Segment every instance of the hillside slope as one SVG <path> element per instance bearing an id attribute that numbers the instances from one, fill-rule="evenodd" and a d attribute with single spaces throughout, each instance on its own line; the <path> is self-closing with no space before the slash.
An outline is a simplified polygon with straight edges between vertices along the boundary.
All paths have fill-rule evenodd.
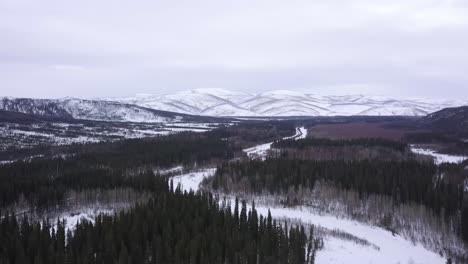
<path id="1" fill-rule="evenodd" d="M 429 127 L 433 129 L 443 131 L 447 131 L 451 133 L 464 133 L 468 134 L 468 106 L 463 106 L 461 107 L 447 108 L 428 115 L 421 120 L 421 122 L 424 126 Z"/>
<path id="2" fill-rule="evenodd" d="M 201 117 L 191 116 L 186 114 L 174 113 L 147 108 L 140 106 L 124 103 L 108 101 L 75 99 L 74 98 L 56 99 L 40 99 L 18 98 L 2 98 L 0 101 L 0 110 L 12 112 L 16 112 L 31 115 L 50 117 L 64 119 L 73 119 L 118 122 L 137 122 L 156 123 L 186 121 L 201 121 L 205 122 L 217 120 L 215 118 L 207 117 Z"/>

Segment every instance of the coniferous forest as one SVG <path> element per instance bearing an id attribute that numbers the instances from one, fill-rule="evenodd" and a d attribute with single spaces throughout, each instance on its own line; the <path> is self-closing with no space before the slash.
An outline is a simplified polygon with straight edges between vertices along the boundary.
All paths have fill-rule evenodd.
<path id="1" fill-rule="evenodd" d="M 9 208 L 24 199 L 30 210 L 45 212 L 56 210 L 65 200 L 67 192 L 110 190 L 129 188 L 138 193 L 149 193 L 151 197 L 125 210 L 109 215 L 99 215 L 94 222 L 82 221 L 72 230 L 66 228 L 66 223 L 59 219 L 55 221 L 32 219 L 28 213 L 20 214 L 4 210 L 0 210 L 0 263 L 203 263 L 314 263 L 315 252 L 320 246 L 320 239 L 314 237 L 312 229 L 297 225 L 288 225 L 258 214 L 253 203 L 248 210 L 246 201 L 220 201 L 209 193 L 184 192 L 169 181 L 167 177 L 153 174 L 153 168 L 163 168 L 182 164 L 186 167 L 202 166 L 221 160 L 233 159 L 238 147 L 218 137 L 188 133 L 173 136 L 61 147 L 62 155 L 56 155 L 57 150 L 46 148 L 49 155 L 0 166 L 0 208 Z"/>
<path id="2" fill-rule="evenodd" d="M 332 186 L 338 190 L 355 192 L 362 201 L 371 196 L 378 196 L 388 200 L 394 206 L 412 204 L 422 205 L 443 218 L 460 219 L 453 222 L 455 232 L 468 243 L 468 197 L 465 190 L 465 181 L 468 177 L 468 172 L 463 164 L 443 164 L 436 166 L 432 161 L 405 154 L 407 147 L 404 143 L 375 139 L 343 140 L 315 139 L 304 140 L 283 140 L 275 142 L 273 146 L 278 148 L 270 153 L 270 157 L 264 161 L 254 160 L 243 162 L 227 162 L 218 166 L 215 176 L 206 181 L 205 185 L 215 190 L 231 193 L 247 193 L 261 195 L 286 196 L 283 203 L 288 206 L 302 204 L 312 192 L 317 183 Z M 401 154 L 395 159 L 381 158 L 378 154 L 371 158 L 356 158 L 360 153 L 354 151 L 352 158 L 346 158 L 350 154 L 342 150 L 354 146 L 370 148 L 379 148 L 386 151 L 390 149 Z M 322 151 L 319 155 L 333 158 L 319 159 L 297 158 L 302 156 L 313 157 L 317 154 L 309 155 L 308 151 L 313 152 Z"/>
<path id="3" fill-rule="evenodd" d="M 434 180 L 439 172 L 434 164 L 414 161 L 397 162 L 377 161 L 355 161 L 351 162 L 339 161 L 307 161 L 283 159 L 270 159 L 264 162 L 257 161 L 226 163 L 218 167 L 216 175 L 210 181 L 214 189 L 222 189 L 226 191 L 238 191 L 243 190 L 258 194 L 265 193 L 273 194 L 278 193 L 286 193 L 292 186 L 296 191 L 299 187 L 312 189 L 317 181 L 322 180 L 329 182 L 344 190 L 354 189 L 363 197 L 373 194 L 389 195 L 396 201 L 401 203 L 414 202 L 424 204 L 438 212 L 444 209 L 447 214 L 454 214 L 463 206 L 463 186 L 444 179 Z"/>
<path id="4" fill-rule="evenodd" d="M 81 222 L 74 231 L 65 231 L 65 223 L 59 220 L 54 226 L 47 222 L 30 222 L 27 217 L 19 218 L 4 213 L 0 222 L 0 263 L 216 263 L 313 263 L 313 256 L 319 241 L 305 231 L 304 227 L 283 225 L 278 223 L 269 216 L 265 218 L 258 215 L 254 205 L 248 210 L 245 201 L 241 204 L 236 200 L 233 212 L 229 203 L 221 203 L 210 194 L 204 193 L 184 193 L 179 189 L 173 190 L 167 180 L 153 175 L 151 183 L 146 183 L 152 190 L 154 195 L 148 202 L 138 205 L 131 209 L 110 216 L 101 214 L 94 222 Z"/>
<path id="5" fill-rule="evenodd" d="M 168 167 L 174 165 L 181 165 L 191 166 L 195 164 L 202 165 L 216 159 L 222 160 L 232 158 L 234 154 L 235 148 L 225 141 L 209 138 L 204 135 L 193 134 L 189 133 L 173 136 L 150 139 L 141 139 L 127 140 L 110 143 L 102 143 L 72 146 L 66 149 L 68 155 L 51 155 L 45 158 L 39 158 L 26 162 L 17 162 L 0 166 L 0 207 L 5 207 L 17 201 L 21 197 L 34 206 L 40 208 L 54 207 L 61 202 L 67 190 L 95 189 L 100 188 L 105 189 L 127 187 L 133 187 L 140 191 L 148 188 L 146 183 L 147 177 L 132 177 L 136 174 L 140 174 L 155 167 Z"/>

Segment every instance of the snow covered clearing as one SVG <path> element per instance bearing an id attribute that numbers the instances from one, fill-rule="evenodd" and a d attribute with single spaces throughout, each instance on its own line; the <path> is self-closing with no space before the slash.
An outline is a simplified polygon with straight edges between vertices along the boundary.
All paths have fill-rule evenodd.
<path id="1" fill-rule="evenodd" d="M 295 207 L 291 208 L 271 207 L 264 206 L 257 202 L 256 208 L 259 214 L 267 217 L 269 209 L 274 218 L 287 220 L 298 221 L 304 224 L 312 224 L 316 226 L 331 230 L 338 230 L 352 235 L 356 237 L 367 241 L 374 246 L 364 245 L 340 238 L 329 236 L 324 237 L 324 248 L 317 253 L 316 263 L 321 264 L 345 264 L 364 263 L 387 264 L 404 264 L 408 263 L 417 264 L 434 264 L 445 263 L 445 259 L 439 255 L 429 250 L 418 244 L 414 244 L 400 236 L 394 235 L 390 232 L 384 229 L 364 224 L 351 220 L 330 215 L 326 215 L 320 214 L 307 207 Z M 216 169 L 212 168 L 196 172 L 180 175 L 172 178 L 175 186 L 180 183 L 184 191 L 190 190 L 197 191 L 201 182 L 204 178 L 214 175 Z M 231 200 L 231 206 L 235 205 L 231 196 L 227 198 Z"/>
<path id="2" fill-rule="evenodd" d="M 325 237 L 324 242 L 324 248 L 317 253 L 316 263 L 322 264 L 361 263 L 391 264 L 402 263 L 426 264 L 437 263 L 445 263 L 445 259 L 439 255 L 426 249 L 420 245 L 416 245 L 409 241 L 399 236 L 395 236 L 389 231 L 357 222 L 328 215 L 320 215 L 304 208 L 299 207 L 295 208 L 270 208 L 257 206 L 257 210 L 260 214 L 267 215 L 269 208 L 273 217 L 277 219 L 294 219 L 306 224 L 311 224 L 332 230 L 339 230 L 350 234 L 365 240 L 379 248 L 377 249 L 370 246 L 361 245 L 354 242 L 332 237 Z"/>
<path id="3" fill-rule="evenodd" d="M 272 146 L 273 142 L 268 142 L 270 143 L 266 143 L 255 146 L 250 148 L 244 149 L 243 150 L 251 160 L 252 159 L 258 158 L 262 160 L 266 160 L 267 151 L 271 149 L 271 144 Z M 307 138 L 306 137 L 308 132 L 306 128 L 304 127 L 297 127 L 294 136 L 284 137 L 283 140 L 292 139 L 297 139 L 295 140 Z"/>
<path id="4" fill-rule="evenodd" d="M 243 150 L 247 155 L 248 157 L 252 159 L 258 157 L 262 160 L 264 160 L 266 159 L 266 155 L 268 150 L 271 149 L 271 145 L 274 143 L 272 142 L 268 143 L 267 143 L 255 146 L 255 147 L 244 149 Z"/>
<path id="5" fill-rule="evenodd" d="M 213 176 L 216 172 L 216 168 L 209 168 L 198 171 L 192 172 L 172 177 L 171 179 L 173 182 L 174 187 L 177 187 L 180 183 L 182 190 L 189 192 L 188 191 L 192 190 L 196 192 L 199 188 L 200 183 L 202 182 L 204 178 Z"/>
<path id="6" fill-rule="evenodd" d="M 58 225 L 56 219 L 65 220 L 66 224 L 65 228 L 66 232 L 69 230 L 74 230 L 78 224 L 84 221 L 88 221 L 89 222 L 94 223 L 97 216 L 101 214 L 112 215 L 115 211 L 116 210 L 108 209 L 94 209 L 91 208 L 87 209 L 81 210 L 78 212 L 67 212 L 63 213 L 57 217 L 58 218 L 53 219 L 55 224 L 54 225 L 54 226 Z"/>
<path id="7" fill-rule="evenodd" d="M 435 164 L 448 163 L 460 163 L 467 159 L 468 159 L 468 157 L 464 156 L 460 156 L 444 154 L 437 153 L 436 151 L 428 149 L 413 147 L 415 146 L 411 146 L 411 149 L 414 153 L 419 154 L 431 156 L 435 159 L 434 160 Z"/>

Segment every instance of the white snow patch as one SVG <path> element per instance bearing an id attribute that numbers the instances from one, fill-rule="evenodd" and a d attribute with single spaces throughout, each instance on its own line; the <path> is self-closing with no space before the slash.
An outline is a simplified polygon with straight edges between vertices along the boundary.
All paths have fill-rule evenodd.
<path id="1" fill-rule="evenodd" d="M 95 209 L 87 209 L 89 210 L 85 210 L 78 213 L 65 213 L 60 216 L 59 219 L 64 220 L 66 221 L 65 231 L 71 230 L 71 231 L 75 230 L 76 226 L 80 223 L 84 221 L 88 221 L 94 224 L 95 222 L 95 217 L 101 214 L 105 214 L 110 215 L 114 213 L 114 211 L 113 210 Z"/>
<path id="2" fill-rule="evenodd" d="M 189 192 L 188 191 L 192 190 L 196 192 L 199 188 L 200 183 L 202 182 L 204 178 L 211 177 L 215 174 L 216 170 L 216 168 L 209 168 L 198 171 L 192 172 L 191 172 L 169 178 L 173 181 L 174 187 L 177 187 L 180 183 L 182 190 Z"/>
<path id="3" fill-rule="evenodd" d="M 460 163 L 468 159 L 468 157 L 464 156 L 460 156 L 444 154 L 437 153 L 436 151 L 428 149 L 413 147 L 415 146 L 411 146 L 411 149 L 414 153 L 419 154 L 431 156 L 435 159 L 434 160 L 435 164 L 448 163 Z"/>
<path id="4" fill-rule="evenodd" d="M 308 131 L 305 127 L 302 127 L 298 128 L 298 129 L 300 133 L 300 134 L 297 138 L 296 136 L 296 140 L 303 139 L 305 139 L 307 137 Z"/>
<path id="5" fill-rule="evenodd" d="M 242 150 L 247 154 L 249 158 L 253 159 L 257 157 L 258 157 L 262 160 L 265 160 L 266 158 L 266 154 L 269 149 L 271 149 L 271 145 L 274 143 L 272 142 L 263 144 L 250 148 L 244 149 Z"/>

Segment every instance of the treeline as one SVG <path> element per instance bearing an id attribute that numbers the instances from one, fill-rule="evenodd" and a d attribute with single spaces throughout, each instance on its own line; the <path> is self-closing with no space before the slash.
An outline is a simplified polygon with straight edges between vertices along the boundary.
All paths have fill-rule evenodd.
<path id="1" fill-rule="evenodd" d="M 65 170 L 62 163 L 68 163 L 67 161 L 55 160 L 55 162 L 47 164 L 35 164 L 35 161 L 23 171 L 0 176 L 0 207 L 5 208 L 17 202 L 27 203 L 31 208 L 39 211 L 56 208 L 58 206 L 63 204 L 66 193 L 70 191 L 97 190 L 97 189 L 106 190 L 121 188 L 131 188 L 136 191 L 153 191 L 151 187 L 155 177 L 152 172 L 145 172 L 130 176 L 126 176 L 122 170 L 113 170 L 94 168 L 86 169 L 82 167 L 71 166 L 67 166 Z M 60 168 L 58 177 L 53 171 L 53 166 Z M 0 169 L 3 173 L 7 170 Z"/>
<path id="2" fill-rule="evenodd" d="M 426 144 L 435 143 L 453 143 L 456 141 L 453 136 L 450 135 L 446 133 L 435 132 L 431 131 L 432 132 L 413 132 L 405 134 L 405 141 L 412 143 L 419 144 L 428 143 Z"/>
<path id="3" fill-rule="evenodd" d="M 418 144 L 423 144 L 436 145 L 439 152 L 448 154 L 457 155 L 468 155 L 468 142 L 466 142 L 468 135 L 465 136 L 453 135 L 447 133 L 433 132 L 422 132 L 420 133 L 409 133 L 405 135 L 405 140 L 411 143 Z"/>
<path id="4" fill-rule="evenodd" d="M 174 135 L 160 136 L 149 138 L 118 140 L 120 141 L 80 144 L 73 144 L 66 146 L 38 146 L 31 149 L 10 149 L 0 153 L 1 160 L 14 160 L 23 157 L 42 155 L 44 157 L 49 158 L 65 156 L 78 156 L 86 162 L 95 162 L 106 163 L 113 166 L 124 167 L 133 166 L 137 164 L 146 165 L 169 166 L 177 162 L 189 164 L 193 163 L 206 161 L 212 158 L 218 158 L 222 159 L 232 157 L 234 152 L 241 149 L 235 147 L 229 142 L 216 137 L 212 137 L 202 133 L 197 133 L 187 132 Z"/>
<path id="5" fill-rule="evenodd" d="M 29 203 L 36 207 L 43 208 L 52 207 L 60 203 L 67 190 L 79 190 L 97 188 L 106 189 L 111 188 L 130 187 L 143 189 L 147 188 L 148 177 L 146 171 L 150 170 L 155 167 L 166 167 L 183 164 L 188 167 L 198 165 L 218 159 L 222 160 L 232 158 L 236 150 L 229 142 L 218 139 L 212 139 L 204 135 L 186 134 L 150 139 L 142 139 L 126 140 L 117 142 L 79 145 L 70 146 L 67 153 L 45 158 L 37 158 L 27 162 L 17 162 L 0 166 L 0 208 L 7 206 L 23 198 Z"/>
<path id="6" fill-rule="evenodd" d="M 465 201 L 461 211 L 461 235 L 463 240 L 468 243 L 468 202 L 466 197 L 465 200 Z"/>
<path id="7" fill-rule="evenodd" d="M 229 203 L 223 205 L 210 194 L 183 193 L 178 189 L 174 191 L 168 188 L 168 182 L 160 177 L 156 177 L 152 188 L 160 190 L 154 193 L 154 198 L 127 211 L 123 211 L 112 216 L 101 215 L 96 218 L 95 223 L 83 222 L 77 225 L 76 230 L 66 230 L 66 223 L 59 221 L 55 227 L 46 222 L 34 223 L 25 218 L 20 219 L 6 215 L 0 217 L 0 264 L 13 263 L 131 263 L 204 263 L 256 263 L 289 263 L 293 264 L 314 263 L 317 247 L 321 244 L 319 239 L 315 237 L 312 231 L 307 235 L 304 227 L 280 225 L 269 214 L 268 217 L 259 216 L 254 205 L 250 211 L 244 201 L 240 207 L 236 199 L 233 213 Z"/>
<path id="8" fill-rule="evenodd" d="M 413 202 L 425 205 L 438 213 L 442 212 L 447 215 L 455 215 L 462 207 L 464 197 L 463 181 L 467 176 L 467 172 L 459 167 L 448 165 L 439 168 L 431 163 L 418 162 L 413 160 L 393 162 L 376 160 L 350 161 L 335 160 L 325 161 L 278 159 L 268 159 L 264 162 L 255 161 L 226 163 L 218 167 L 215 177 L 209 178 L 208 183 L 213 189 L 228 192 L 247 192 L 261 194 L 286 194 L 290 192 L 297 192 L 301 189 L 307 189 L 312 190 L 318 180 L 328 182 L 342 189 L 357 191 L 362 198 L 372 194 L 389 195 L 396 204 L 402 203 Z M 300 201 L 288 201 L 293 204 Z"/>
<path id="9" fill-rule="evenodd" d="M 390 148 L 401 152 L 405 151 L 408 147 L 405 143 L 398 141 L 389 140 L 377 138 L 348 139 L 339 139 L 313 138 L 307 138 L 299 140 L 292 139 L 282 140 L 277 141 L 271 146 L 274 148 L 281 148 L 279 149 L 287 148 L 302 149 L 310 147 L 338 147 L 351 146 L 374 147 L 381 147 Z"/>
<path id="10" fill-rule="evenodd" d="M 260 142 L 270 142 L 289 136 L 294 135 L 298 121 L 272 121 L 245 121 L 233 126 L 219 128 L 211 131 L 205 132 L 206 135 L 211 138 L 222 138 L 227 139 L 228 137 L 231 141 L 243 146 L 244 148 Z"/>
<path id="11" fill-rule="evenodd" d="M 307 139 L 296 140 L 292 139 L 276 141 L 273 145 L 273 150 L 269 152 L 271 157 L 279 157 L 291 159 L 308 160 L 343 160 L 347 161 L 364 160 L 376 160 L 395 161 L 413 159 L 416 157 L 410 150 L 406 144 L 402 142 L 382 139 L 348 139 L 334 140 L 322 138 L 305 138 Z"/>

